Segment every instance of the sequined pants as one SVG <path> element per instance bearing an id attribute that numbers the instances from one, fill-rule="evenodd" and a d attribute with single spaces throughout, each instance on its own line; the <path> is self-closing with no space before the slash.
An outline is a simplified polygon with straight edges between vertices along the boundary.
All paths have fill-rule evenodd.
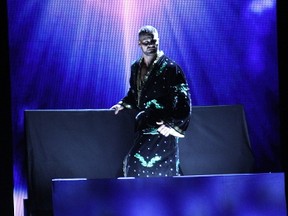
<path id="1" fill-rule="evenodd" d="M 134 145 L 129 152 L 125 158 L 123 162 L 123 171 L 125 177 L 158 177 L 179 176 L 180 174 L 178 139 L 170 135 L 171 136 L 166 137 L 159 134 L 155 135 L 138 133 L 136 136 Z"/>

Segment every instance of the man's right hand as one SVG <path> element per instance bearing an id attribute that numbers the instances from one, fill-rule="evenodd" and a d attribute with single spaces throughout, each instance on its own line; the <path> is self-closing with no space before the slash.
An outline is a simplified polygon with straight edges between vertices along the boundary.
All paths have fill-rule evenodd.
<path id="1" fill-rule="evenodd" d="M 119 111 L 124 109 L 124 107 L 122 105 L 118 104 L 115 105 L 110 108 L 111 109 L 115 110 L 115 115 L 118 114 Z"/>

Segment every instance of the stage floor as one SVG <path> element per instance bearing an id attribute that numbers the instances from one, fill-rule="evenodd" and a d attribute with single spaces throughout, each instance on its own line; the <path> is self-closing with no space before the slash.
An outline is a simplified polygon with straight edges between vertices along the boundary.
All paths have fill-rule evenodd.
<path id="1" fill-rule="evenodd" d="M 286 206 L 284 184 L 284 173 L 264 173 L 262 174 L 240 174 L 208 175 L 154 178 L 129 178 L 107 179 L 53 179 L 52 183 L 53 197 L 53 208 L 54 216 L 77 216 L 81 215 L 90 216 L 158 216 L 238 216 L 286 216 Z"/>

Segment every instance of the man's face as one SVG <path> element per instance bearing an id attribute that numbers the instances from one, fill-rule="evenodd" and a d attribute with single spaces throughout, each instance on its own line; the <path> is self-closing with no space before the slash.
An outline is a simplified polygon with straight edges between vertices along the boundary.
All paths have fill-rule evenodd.
<path id="1" fill-rule="evenodd" d="M 153 34 L 146 34 L 142 35 L 139 37 L 139 41 L 138 43 L 144 55 L 151 56 L 156 54 L 159 48 L 159 39 L 157 34 L 155 33 Z"/>

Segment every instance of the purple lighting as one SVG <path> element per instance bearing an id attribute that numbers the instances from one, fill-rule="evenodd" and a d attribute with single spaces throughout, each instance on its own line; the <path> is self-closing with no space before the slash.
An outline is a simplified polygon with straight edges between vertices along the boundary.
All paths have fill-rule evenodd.
<path id="1" fill-rule="evenodd" d="M 279 158 L 280 153 L 278 104 L 278 80 L 276 18 L 276 0 L 262 0 L 246 1 L 222 0 L 183 1 L 175 0 L 153 1 L 131 0 L 85 0 L 81 1 L 65 0 L 27 1 L 19 0 L 8 0 L 9 42 L 11 81 L 14 161 L 14 179 L 16 202 L 15 215 L 22 216 L 22 199 L 26 198 L 26 162 L 24 110 L 29 109 L 107 109 L 119 101 L 127 91 L 130 74 L 130 63 L 141 55 L 137 42 L 137 31 L 142 25 L 150 24 L 159 29 L 160 49 L 179 64 L 187 76 L 194 106 L 233 104 L 242 104 L 245 109 L 252 150 L 256 160 L 258 170 L 262 172 L 272 172 L 281 170 Z"/>
<path id="2" fill-rule="evenodd" d="M 265 11 L 266 10 L 275 8 L 276 4 L 276 0 L 254 0 L 250 3 L 249 7 L 251 11 L 255 13 L 259 13 L 259 14 Z"/>

